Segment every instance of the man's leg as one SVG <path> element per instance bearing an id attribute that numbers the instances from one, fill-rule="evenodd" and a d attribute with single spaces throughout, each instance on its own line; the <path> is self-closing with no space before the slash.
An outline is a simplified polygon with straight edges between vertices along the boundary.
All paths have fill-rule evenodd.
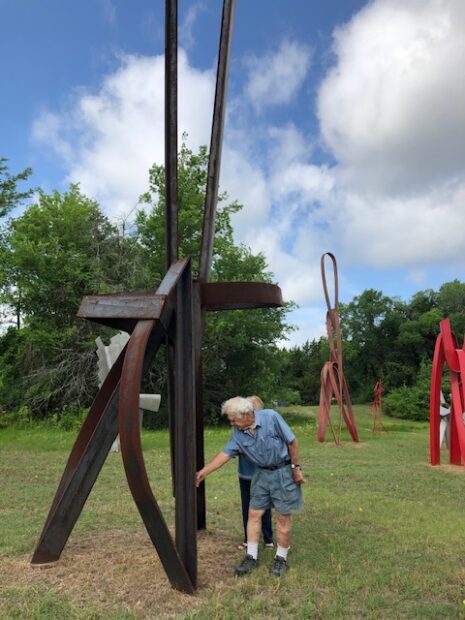
<path id="1" fill-rule="evenodd" d="M 252 555 L 256 559 L 258 556 L 258 546 L 260 534 L 261 527 L 262 517 L 265 511 L 249 508 L 249 513 L 247 527 L 247 550 L 248 554 Z"/>
<path id="2" fill-rule="evenodd" d="M 291 514 L 284 514 L 276 513 L 277 529 L 277 551 L 270 571 L 275 575 L 280 577 L 284 576 L 287 571 L 288 566 L 287 563 L 287 557 L 290 545 L 291 532 L 292 526 L 292 519 Z"/>
<path id="3" fill-rule="evenodd" d="M 247 555 L 240 565 L 235 570 L 235 576 L 243 576 L 251 572 L 258 564 L 258 545 L 261 527 L 261 520 L 264 510 L 260 510 L 249 508 L 249 513 L 247 527 Z"/>
<path id="4" fill-rule="evenodd" d="M 279 547 L 285 548 L 289 548 L 290 544 L 291 533 L 292 525 L 292 518 L 291 514 L 284 514 L 276 513 L 277 531 L 277 543 Z"/>

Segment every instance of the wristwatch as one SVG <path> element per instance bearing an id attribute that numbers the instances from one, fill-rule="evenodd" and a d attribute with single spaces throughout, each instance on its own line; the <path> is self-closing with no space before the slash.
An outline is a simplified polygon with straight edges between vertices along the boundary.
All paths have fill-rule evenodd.
<path id="1" fill-rule="evenodd" d="M 300 465 L 298 464 L 291 464 L 291 469 L 301 468 L 300 467 Z"/>

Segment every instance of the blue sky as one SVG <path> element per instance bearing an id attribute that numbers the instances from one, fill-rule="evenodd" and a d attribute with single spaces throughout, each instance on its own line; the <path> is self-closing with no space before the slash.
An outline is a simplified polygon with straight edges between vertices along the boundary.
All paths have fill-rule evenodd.
<path id="1" fill-rule="evenodd" d="M 465 38 L 465 2 L 461 0 L 328 0 L 319 3 L 308 0 L 237 0 L 229 87 L 221 188 L 245 205 L 234 221 L 236 240 L 264 252 L 286 298 L 300 304 L 290 319 L 297 327 L 290 344 L 323 334 L 325 312 L 319 267 L 320 254 L 330 250 L 338 257 L 341 301 L 348 301 L 368 287 L 407 300 L 418 290 L 436 288 L 454 278 L 462 279 L 464 261 L 465 199 Z M 75 3 L 53 0 L 1 0 L 0 41 L 0 68 L 3 86 L 0 155 L 9 158 L 12 173 L 31 165 L 34 171 L 32 182 L 46 190 L 66 188 L 71 181 L 80 182 L 83 192 L 99 201 L 106 213 L 117 221 L 130 214 L 147 185 L 147 171 L 152 162 L 163 163 L 163 85 L 164 3 L 160 1 L 85 0 Z M 189 133 L 188 145 L 194 149 L 209 142 L 221 9 L 220 0 L 180 1 L 179 34 L 180 131 Z"/>

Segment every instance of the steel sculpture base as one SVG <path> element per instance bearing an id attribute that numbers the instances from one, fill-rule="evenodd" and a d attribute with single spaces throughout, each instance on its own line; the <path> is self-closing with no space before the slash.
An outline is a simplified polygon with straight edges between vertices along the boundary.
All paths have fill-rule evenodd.
<path id="1" fill-rule="evenodd" d="M 157 290 L 129 294 L 86 297 L 82 301 L 78 316 L 131 332 L 129 340 L 104 381 L 73 447 L 32 560 L 33 564 L 51 563 L 58 560 L 102 467 L 113 442 L 119 431 L 124 468 L 129 487 L 149 535 L 173 587 L 188 593 L 193 593 L 197 579 L 197 548 L 196 541 L 197 519 L 195 478 L 196 464 L 196 436 L 194 350 L 195 346 L 193 333 L 194 299 L 189 257 L 173 264 Z M 139 417 L 139 396 L 142 378 L 167 336 L 173 341 L 175 357 L 174 410 L 174 484 L 176 541 L 174 542 L 150 486 L 141 447 Z M 280 287 L 267 283 L 233 283 L 195 284 L 198 300 L 204 310 L 224 310 L 282 306 Z"/>
<path id="2" fill-rule="evenodd" d="M 452 333 L 449 319 L 445 319 L 440 322 L 440 333 L 437 338 L 434 352 L 430 393 L 430 461 L 432 465 L 440 465 L 440 459 L 441 388 L 444 367 L 449 370 L 451 389 L 451 401 L 449 431 L 449 463 L 455 465 L 465 465 L 465 427 L 463 413 L 465 409 L 465 343 L 460 349 L 456 338 Z"/>
<path id="3" fill-rule="evenodd" d="M 176 385 L 175 412 L 177 435 L 175 445 L 177 462 L 184 465 L 184 470 L 175 477 L 176 521 L 176 544 L 174 543 L 150 487 L 141 448 L 138 408 L 141 377 L 148 369 L 159 347 L 164 341 L 173 321 L 177 341 L 192 343 L 192 324 L 190 258 L 176 262 L 167 273 L 155 295 L 139 294 L 123 296 L 105 296 L 83 300 L 79 315 L 85 318 L 97 320 L 110 326 L 123 325 L 132 332 L 129 340 L 104 382 L 74 445 L 32 560 L 34 564 L 55 561 L 59 558 L 64 547 L 106 458 L 111 446 L 119 431 L 124 468 L 130 489 L 148 532 L 173 587 L 192 594 L 196 584 L 196 495 L 194 479 L 196 465 L 195 456 L 195 415 L 193 360 L 181 349 L 175 360 L 180 371 Z M 89 307 L 93 302 L 95 306 L 92 313 Z M 134 322 L 133 315 L 138 315 L 139 320 Z M 178 311 L 174 317 L 175 304 Z"/>
<path id="4" fill-rule="evenodd" d="M 321 374 L 321 381 L 317 438 L 319 442 L 324 442 L 328 423 L 335 443 L 340 445 L 342 430 L 342 421 L 344 421 L 354 442 L 358 442 L 358 435 L 349 392 L 343 371 L 342 342 L 338 312 L 338 288 L 337 265 L 335 256 L 329 253 L 323 254 L 320 261 L 324 293 L 327 306 L 326 324 L 329 344 L 330 360 L 324 364 Z M 325 259 L 326 255 L 331 259 L 334 271 L 334 291 L 335 299 L 334 308 L 331 307 L 325 272 Z M 331 407 L 333 398 L 335 398 L 338 406 L 339 418 L 337 425 L 333 424 L 331 417 Z"/>

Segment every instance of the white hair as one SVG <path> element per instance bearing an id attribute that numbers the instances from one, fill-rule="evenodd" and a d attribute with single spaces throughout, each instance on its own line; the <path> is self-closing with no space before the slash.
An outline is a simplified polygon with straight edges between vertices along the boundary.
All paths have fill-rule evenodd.
<path id="1" fill-rule="evenodd" d="M 255 412 L 253 406 L 249 400 L 245 398 L 237 396 L 230 399 L 222 403 L 221 411 L 222 415 L 226 416 L 230 413 L 234 418 L 241 419 L 244 415 Z"/>

